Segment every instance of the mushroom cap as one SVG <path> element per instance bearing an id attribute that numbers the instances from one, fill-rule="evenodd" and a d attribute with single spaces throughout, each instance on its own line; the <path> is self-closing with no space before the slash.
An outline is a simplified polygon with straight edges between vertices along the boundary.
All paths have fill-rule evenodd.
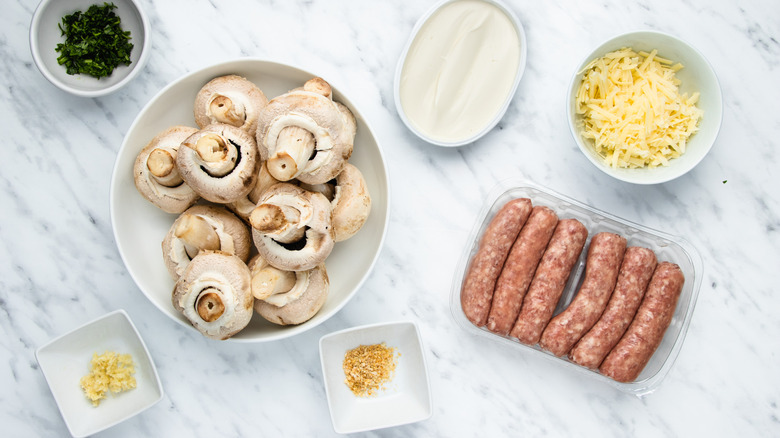
<path id="1" fill-rule="evenodd" d="M 164 261 L 169 273 L 174 280 L 179 279 L 191 261 L 184 242 L 176 236 L 176 230 L 187 215 L 201 218 L 211 227 L 218 238 L 218 249 L 223 252 L 235 255 L 244 262 L 248 260 L 252 245 L 252 241 L 248 226 L 239 218 L 223 206 L 213 205 L 195 205 L 183 212 L 174 222 L 162 242 L 162 249 Z"/>
<path id="2" fill-rule="evenodd" d="M 324 264 L 320 264 L 309 270 L 295 272 L 296 280 L 295 284 L 289 291 L 271 296 L 265 299 L 254 299 L 254 310 L 265 319 L 275 324 L 282 325 L 296 325 L 308 321 L 321 309 L 327 299 L 329 291 L 329 278 Z M 250 264 L 250 272 L 254 273 L 268 263 L 260 257 L 256 257 Z"/>
<path id="3" fill-rule="evenodd" d="M 233 202 L 247 195 L 254 185 L 260 163 L 257 146 L 253 137 L 239 128 L 225 124 L 218 123 L 209 125 L 193 134 L 183 141 L 176 158 L 176 162 L 182 177 L 200 196 L 209 201 L 222 204 Z M 220 146 L 200 148 L 209 141 Z M 206 149 L 205 158 L 202 153 Z"/>
<path id="4" fill-rule="evenodd" d="M 334 237 L 336 242 L 344 241 L 355 235 L 362 227 L 370 214 L 371 206 L 371 198 L 364 177 L 358 168 L 350 163 L 346 163 L 345 167 L 336 179 L 326 184 L 318 185 L 300 185 L 305 189 L 322 193 L 331 200 Z"/>
<path id="5" fill-rule="evenodd" d="M 335 244 L 332 225 L 332 213 L 329 201 L 323 194 L 309 191 L 290 183 L 280 183 L 271 187 L 263 193 L 256 210 L 270 207 L 273 210 L 285 209 L 295 211 L 298 217 L 296 221 L 278 220 L 276 229 L 260 231 L 256 222 L 252 222 L 252 237 L 259 254 L 272 266 L 284 271 L 301 271 L 310 269 L 322 263 L 331 252 Z M 294 241 L 286 239 L 291 235 L 299 236 L 298 231 L 302 231 L 302 237 Z"/>
<path id="6" fill-rule="evenodd" d="M 308 91 L 307 86 L 292 90 L 271 100 L 260 114 L 256 138 L 261 158 L 267 160 L 276 157 L 277 141 L 282 130 L 288 127 L 299 127 L 311 133 L 315 141 L 315 152 L 301 168 L 295 178 L 305 183 L 314 184 L 324 183 L 334 178 L 341 170 L 352 154 L 354 138 L 356 133 L 356 122 L 354 116 L 346 106 L 332 100 L 329 92 L 327 96 L 315 91 Z M 317 81 L 324 83 L 319 77 L 306 82 Z"/>
<path id="7" fill-rule="evenodd" d="M 247 326 L 253 314 L 253 306 L 254 298 L 251 293 L 251 278 L 248 266 L 240 259 L 234 255 L 218 251 L 201 251 L 189 264 L 181 277 L 176 283 L 172 296 L 172 305 L 186 317 L 195 328 L 209 338 L 223 340 L 233 336 Z"/>
<path id="8" fill-rule="evenodd" d="M 149 158 L 153 151 L 158 150 L 165 151 L 174 161 L 178 153 L 179 147 L 184 140 L 196 132 L 196 128 L 185 126 L 177 125 L 168 128 L 156 135 L 140 152 L 136 158 L 133 169 L 135 186 L 143 197 L 159 208 L 168 213 L 181 213 L 197 201 L 199 196 L 192 188 L 183 181 L 170 186 L 163 184 L 149 171 Z M 178 174 L 178 170 L 175 165 L 169 171 Z"/>
<path id="9" fill-rule="evenodd" d="M 243 77 L 236 75 L 226 75 L 214 78 L 204 85 L 196 95 L 193 111 L 196 123 L 200 129 L 215 123 L 226 123 L 244 130 L 252 135 L 256 132 L 258 117 L 261 109 L 267 105 L 268 100 L 260 88 L 252 82 Z"/>

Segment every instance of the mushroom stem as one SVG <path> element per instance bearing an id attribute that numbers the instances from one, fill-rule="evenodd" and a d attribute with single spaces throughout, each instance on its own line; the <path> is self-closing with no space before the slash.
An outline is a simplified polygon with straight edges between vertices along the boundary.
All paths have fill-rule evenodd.
<path id="1" fill-rule="evenodd" d="M 146 165 L 153 179 L 161 185 L 167 187 L 174 187 L 180 185 L 183 181 L 175 165 L 175 159 L 170 152 L 164 149 L 156 148 L 149 154 Z"/>
<path id="2" fill-rule="evenodd" d="M 234 103 L 230 98 L 224 95 L 218 94 L 210 101 L 209 110 L 210 114 L 216 122 L 229 124 L 240 128 L 245 122 L 246 116 L 242 108 Z"/>
<path id="3" fill-rule="evenodd" d="M 225 312 L 225 306 L 220 296 L 215 292 L 211 292 L 212 288 L 203 290 L 196 303 L 196 309 L 199 316 L 206 322 L 212 322 L 217 320 Z"/>
<path id="4" fill-rule="evenodd" d="M 303 237 L 305 230 L 296 226 L 301 221 L 301 215 L 300 211 L 293 207 L 287 205 L 265 204 L 261 204 L 256 207 L 249 216 L 249 220 L 252 227 L 265 235 L 274 234 L 277 241 L 287 243 L 293 242 Z"/>
<path id="5" fill-rule="evenodd" d="M 252 294 L 257 299 L 265 299 L 273 295 L 290 291 L 296 283 L 296 276 L 294 272 L 280 270 L 271 266 L 267 266 L 262 269 L 253 273 L 251 284 Z"/>
<path id="6" fill-rule="evenodd" d="M 296 126 L 287 126 L 280 131 L 277 139 L 275 152 L 273 156 L 268 159 L 267 164 L 269 173 L 275 178 L 280 181 L 288 181 L 293 179 L 303 171 L 304 166 L 314 152 L 316 143 L 313 134 L 307 130 Z"/>
<path id="7" fill-rule="evenodd" d="M 187 253 L 190 258 L 194 258 L 201 250 L 216 250 L 220 248 L 220 240 L 218 234 L 206 220 L 199 216 L 183 214 L 174 231 L 174 235 L 181 240 Z"/>
<path id="8" fill-rule="evenodd" d="M 227 175 L 234 170 L 238 159 L 238 150 L 223 137 L 214 133 L 207 133 L 196 140 L 194 144 L 186 142 L 182 144 L 194 150 L 200 160 L 204 170 L 211 176 L 216 177 L 222 177 Z"/>
<path id="9" fill-rule="evenodd" d="M 213 163 L 223 161 L 227 156 L 227 145 L 223 138 L 214 134 L 207 134 L 198 139 L 195 145 L 195 149 L 202 160 L 209 163 Z"/>

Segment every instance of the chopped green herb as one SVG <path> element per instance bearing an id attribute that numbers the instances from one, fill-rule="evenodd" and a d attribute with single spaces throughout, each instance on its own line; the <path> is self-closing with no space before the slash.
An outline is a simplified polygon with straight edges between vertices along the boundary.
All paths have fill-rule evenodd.
<path id="1" fill-rule="evenodd" d="M 131 39 L 130 32 L 122 30 L 119 16 L 112 10 L 117 8 L 113 3 L 104 3 L 103 6 L 92 5 L 83 13 L 79 11 L 63 17 L 59 28 L 66 41 L 57 45 L 56 50 L 60 55 L 57 62 L 66 67 L 66 72 L 71 75 L 83 73 L 99 78 L 109 76 L 118 65 L 131 65 L 130 54 L 134 45 L 128 41 Z"/>
<path id="2" fill-rule="evenodd" d="M 722 183 L 725 184 L 727 183 L 727 180 L 723 180 Z"/>

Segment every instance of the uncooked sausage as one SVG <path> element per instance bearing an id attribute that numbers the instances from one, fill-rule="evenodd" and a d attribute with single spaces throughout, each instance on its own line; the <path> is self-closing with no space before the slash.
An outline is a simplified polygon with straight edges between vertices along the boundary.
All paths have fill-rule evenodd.
<path id="1" fill-rule="evenodd" d="M 564 219 L 559 221 L 545 251 L 523 302 L 520 313 L 510 334 L 524 344 L 533 345 L 537 343 L 544 329 L 550 320 L 574 266 L 580 255 L 587 239 L 588 231 L 582 223 L 575 219 Z"/>
<path id="2" fill-rule="evenodd" d="M 512 247 L 496 283 L 494 295 L 487 322 L 487 329 L 500 335 L 507 335 L 512 328 L 519 313 L 524 297 L 533 277 L 534 273 L 554 231 L 558 218 L 553 210 L 544 206 L 535 206 L 532 211 L 526 223 L 521 230 L 517 239 Z"/>
<path id="3" fill-rule="evenodd" d="M 630 324 L 641 302 L 650 279 L 657 265 L 657 258 L 652 250 L 645 248 L 633 246 L 626 249 L 614 291 L 604 312 L 596 323 L 573 348 L 569 354 L 570 359 L 577 364 L 596 370 L 610 350 L 615 346 Z"/>
<path id="4" fill-rule="evenodd" d="M 479 327 L 485 325 L 491 305 L 495 284 L 511 248 L 532 210 L 531 200 L 527 198 L 519 198 L 507 202 L 499 210 L 489 224 L 480 240 L 479 247 L 471 262 L 466 274 L 461 292 L 461 305 L 465 315 L 472 323 Z"/>
<path id="5" fill-rule="evenodd" d="M 586 259 L 585 274 L 582 284 L 576 296 L 565 310 L 553 318 L 545 329 L 540 340 L 540 346 L 557 356 L 562 356 L 569 352 L 573 346 L 596 322 L 602 313 L 614 289 L 620 265 L 622 261 L 626 247 L 626 239 L 616 234 L 606 232 L 602 232 L 595 235 L 591 241 Z"/>
<path id="6" fill-rule="evenodd" d="M 672 320 L 684 283 L 684 275 L 678 265 L 668 262 L 660 262 L 657 267 L 651 279 L 644 297 L 631 324 L 619 342 L 604 360 L 599 369 L 601 373 L 619 382 L 632 382 L 639 376 L 660 344 L 666 331 Z"/>

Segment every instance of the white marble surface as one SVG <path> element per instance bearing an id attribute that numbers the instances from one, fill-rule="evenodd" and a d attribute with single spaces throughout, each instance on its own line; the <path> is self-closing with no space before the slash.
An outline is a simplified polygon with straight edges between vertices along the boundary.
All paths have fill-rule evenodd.
<path id="1" fill-rule="evenodd" d="M 507 114 L 491 133 L 474 144 L 449 150 L 423 143 L 407 131 L 395 112 L 392 83 L 398 57 L 415 22 L 434 2 L 397 1 L 140 1 L 153 23 L 153 52 L 143 72 L 126 88 L 108 97 L 88 99 L 69 96 L 47 82 L 32 63 L 27 33 L 36 0 L 6 1 L 0 19 L 0 125 L 3 135 L 0 171 L 0 422 L 4 436 L 65 436 L 68 432 L 34 357 L 35 349 L 57 335 L 116 308 L 128 310 L 156 360 L 166 393 L 163 400 L 143 414 L 108 430 L 102 436 L 333 436 L 321 375 L 317 345 L 322 334 L 358 325 L 400 319 L 416 320 L 422 331 L 432 384 L 434 413 L 428 421 L 366 434 L 387 436 L 780 436 L 780 299 L 777 290 L 780 244 L 780 157 L 777 146 L 780 57 L 780 7 L 772 0 L 723 1 L 589 2 L 508 2 L 525 25 L 529 45 L 527 70 Z M 371 122 L 384 149 L 391 180 L 392 208 L 386 243 L 374 271 L 354 299 L 331 320 L 297 337 L 270 344 L 216 343 L 169 320 L 143 296 L 126 271 L 115 248 L 109 216 L 109 182 L 116 153 L 137 112 L 165 85 L 186 73 L 213 63 L 248 56 L 292 63 L 320 73 L 351 98 Z M 657 391 L 640 399 L 534 356 L 473 337 L 454 323 L 449 310 L 450 286 L 458 260 L 487 192 L 500 180 L 522 176 L 612 214 L 686 238 L 701 251 L 705 277 L 685 343 L 672 370 Z M 563 100 L 573 67 L 594 45 L 619 32 L 653 28 L 680 36 L 703 52 L 718 73 L 724 96 L 724 118 L 720 135 L 709 156 L 687 176 L 658 186 L 633 186 L 602 175 L 578 152 L 567 128 Z"/>

